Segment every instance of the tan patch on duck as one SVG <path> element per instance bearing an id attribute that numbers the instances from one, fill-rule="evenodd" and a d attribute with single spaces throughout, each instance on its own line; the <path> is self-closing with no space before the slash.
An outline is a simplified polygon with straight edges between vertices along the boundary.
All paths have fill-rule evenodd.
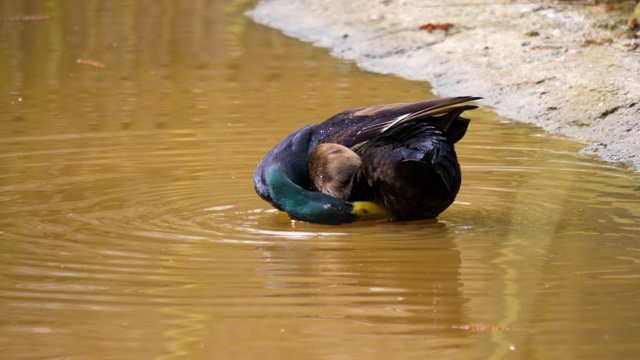
<path id="1" fill-rule="evenodd" d="M 359 116 L 369 116 L 377 114 L 381 112 L 388 111 L 395 109 L 403 105 L 406 105 L 403 103 L 399 103 L 397 104 L 392 104 L 376 106 L 369 107 L 363 108 L 355 112 L 354 111 L 354 115 Z"/>
<path id="2" fill-rule="evenodd" d="M 311 154 L 308 161 L 308 166 L 311 185 L 312 189 L 343 200 L 348 200 L 350 196 L 353 184 L 353 178 L 361 163 L 361 159 L 355 152 L 344 146 L 333 143 L 319 144 Z"/>

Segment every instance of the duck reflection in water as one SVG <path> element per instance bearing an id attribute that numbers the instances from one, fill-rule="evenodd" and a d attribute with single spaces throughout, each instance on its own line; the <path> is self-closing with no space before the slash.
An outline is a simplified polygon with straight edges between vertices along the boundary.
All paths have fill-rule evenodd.
<path id="1" fill-rule="evenodd" d="M 340 224 L 369 219 L 406 220 L 433 219 L 453 203 L 461 184 L 461 174 L 454 146 L 465 134 L 470 120 L 460 117 L 463 112 L 478 107 L 467 103 L 480 98 L 466 96 L 428 100 L 411 103 L 385 105 L 346 110 L 321 123 L 307 126 L 291 134 L 270 150 L 257 167 L 254 177 L 255 189 L 259 196 L 280 210 L 286 211 L 292 219 L 325 224 Z"/>
<path id="2" fill-rule="evenodd" d="M 414 345 L 441 355 L 442 344 L 454 343 L 466 335 L 453 328 L 470 322 L 466 304 L 470 299 L 464 295 L 461 277 L 461 252 L 454 240 L 457 234 L 442 223 L 409 223 L 404 224 L 386 223 L 382 232 L 374 228 L 379 224 L 357 228 L 347 233 L 328 230 L 324 233 L 297 231 L 298 237 L 293 240 L 286 236 L 287 231 L 282 232 L 283 236 L 255 246 L 259 255 L 256 259 L 255 267 L 260 284 L 261 308 L 273 318 L 273 314 L 283 313 L 287 318 L 296 319 L 296 333 L 307 342 L 309 334 L 331 342 L 332 348 L 348 358 L 348 354 L 354 351 L 362 352 L 362 343 L 374 339 L 370 345 L 380 353 L 389 353 L 389 342 L 378 342 L 380 336 L 397 336 L 396 340 L 405 343 L 415 341 Z"/>

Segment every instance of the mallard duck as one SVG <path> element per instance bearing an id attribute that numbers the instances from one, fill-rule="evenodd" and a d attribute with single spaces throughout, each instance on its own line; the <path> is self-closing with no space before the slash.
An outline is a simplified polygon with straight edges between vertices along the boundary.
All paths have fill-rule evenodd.
<path id="1" fill-rule="evenodd" d="M 453 145 L 464 136 L 470 120 L 460 117 L 461 113 L 478 107 L 466 103 L 480 98 L 464 96 L 352 109 L 337 114 L 319 124 L 309 125 L 289 135 L 266 154 L 254 173 L 254 186 L 258 195 L 278 209 L 287 212 L 292 219 L 325 224 L 341 224 L 370 219 L 406 220 L 433 219 L 453 203 L 461 184 L 460 168 Z"/>

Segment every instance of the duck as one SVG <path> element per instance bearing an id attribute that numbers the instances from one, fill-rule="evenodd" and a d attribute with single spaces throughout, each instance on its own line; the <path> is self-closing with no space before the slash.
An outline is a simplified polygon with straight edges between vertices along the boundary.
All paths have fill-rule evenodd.
<path id="1" fill-rule="evenodd" d="M 461 172 L 454 146 L 466 133 L 470 120 L 459 116 L 465 111 L 476 109 L 476 105 L 469 103 L 482 98 L 471 96 L 457 96 L 402 103 L 357 108 L 343 111 L 318 124 L 308 125 L 288 135 L 268 152 L 259 163 L 254 174 L 254 187 L 258 196 L 279 210 L 287 213 L 292 220 L 331 225 L 338 225 L 367 220 L 383 220 L 404 221 L 434 219 L 453 203 L 461 186 Z"/>

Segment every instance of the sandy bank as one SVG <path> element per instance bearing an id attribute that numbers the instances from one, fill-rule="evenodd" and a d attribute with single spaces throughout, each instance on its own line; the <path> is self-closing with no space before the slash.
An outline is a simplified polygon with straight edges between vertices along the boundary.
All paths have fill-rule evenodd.
<path id="1" fill-rule="evenodd" d="M 485 4 L 473 0 L 455 1 L 387 0 L 374 2 L 366 0 L 320 0 L 265 0 L 247 14 L 256 21 L 281 30 L 287 34 L 331 49 L 333 55 L 353 60 L 364 69 L 376 72 L 395 74 L 409 79 L 430 81 L 435 92 L 440 96 L 473 95 L 484 97 L 483 104 L 493 106 L 499 114 L 515 120 L 537 125 L 553 133 L 562 134 L 586 144 L 584 152 L 597 154 L 605 160 L 622 162 L 640 171 L 640 40 L 626 28 L 625 19 L 631 13 L 626 9 L 607 9 L 603 6 L 543 4 Z M 428 23 L 437 24 L 448 23 L 452 25 L 448 30 L 421 31 L 420 26 Z"/>

